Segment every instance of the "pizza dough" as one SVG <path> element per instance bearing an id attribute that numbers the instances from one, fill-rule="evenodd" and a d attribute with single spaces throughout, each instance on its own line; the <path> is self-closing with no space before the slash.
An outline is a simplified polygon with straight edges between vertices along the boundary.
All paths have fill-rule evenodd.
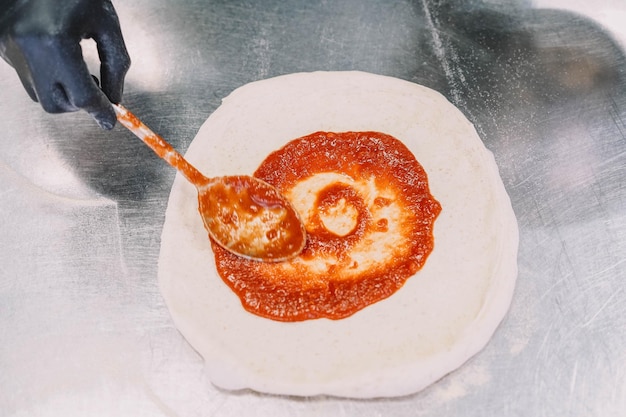
<path id="1" fill-rule="evenodd" d="M 159 285 L 177 328 L 204 359 L 210 379 L 217 386 L 233 390 L 249 388 L 260 392 L 304 396 L 323 394 L 359 398 L 403 396 L 420 390 L 458 367 L 485 346 L 508 309 L 517 275 L 518 230 L 516 220 L 493 157 L 463 114 L 437 92 L 403 80 L 359 72 L 316 72 L 292 74 L 249 84 L 235 90 L 207 120 L 188 149 L 186 157 L 207 176 L 251 174 L 266 156 L 291 140 L 318 131 L 380 131 L 398 138 L 410 149 L 427 173 L 432 194 L 443 208 L 434 225 L 435 246 L 424 267 L 393 295 L 341 320 L 321 319 L 287 323 L 262 318 L 244 310 L 239 300 L 217 274 L 209 240 L 198 213 L 195 188 L 179 175 L 175 180 L 169 200 L 162 236 L 159 264 Z"/>

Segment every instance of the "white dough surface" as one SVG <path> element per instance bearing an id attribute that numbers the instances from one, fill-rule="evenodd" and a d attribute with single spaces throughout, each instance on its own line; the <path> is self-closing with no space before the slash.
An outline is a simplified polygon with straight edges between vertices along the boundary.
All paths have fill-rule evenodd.
<path id="1" fill-rule="evenodd" d="M 438 92 L 404 80 L 361 72 L 317 72 L 291 74 L 247 84 L 231 93 L 203 125 L 186 153 L 188 160 L 208 176 L 252 174 L 267 155 L 293 139 L 318 131 L 380 131 L 403 141 L 427 172 L 432 195 L 441 203 L 442 210 L 434 225 L 435 247 L 423 268 L 392 296 L 367 307 L 342 320 L 323 319 L 286 323 L 259 317 L 244 310 L 239 299 L 218 276 L 210 243 L 197 210 L 197 195 L 194 187 L 179 175 L 173 184 L 163 229 L 158 271 L 160 288 L 177 328 L 204 359 L 211 382 L 227 390 L 250 389 L 266 393 L 301 396 L 326 395 L 360 398 L 403 396 L 421 390 L 462 365 L 486 345 L 509 308 L 517 275 L 518 229 L 516 219 L 493 157 L 464 115 Z"/>

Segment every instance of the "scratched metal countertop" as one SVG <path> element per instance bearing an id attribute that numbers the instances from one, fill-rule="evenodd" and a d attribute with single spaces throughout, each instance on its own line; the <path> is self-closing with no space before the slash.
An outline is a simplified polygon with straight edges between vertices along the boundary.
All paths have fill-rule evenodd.
<path id="1" fill-rule="evenodd" d="M 102 131 L 83 113 L 48 115 L 30 101 L 9 65 L 0 67 L 0 416 L 456 416 L 626 416 L 626 28 L 626 3 L 620 0 L 579 1 L 327 0 L 122 0 L 115 2 L 133 63 L 127 79 L 124 103 L 183 152 L 201 125 L 231 90 L 255 80 L 293 72 L 319 70 L 361 70 L 411 80 L 442 92 L 467 115 L 495 156 L 520 225 L 519 277 L 511 309 L 488 346 L 461 368 L 416 395 L 394 399 L 359 401 L 324 397 L 302 399 L 219 391 L 206 379 L 201 359 L 175 329 L 157 287 L 157 261 L 164 214 L 174 172 L 119 125 L 111 132 Z M 85 44 L 85 56 L 94 64 L 93 45 Z"/>

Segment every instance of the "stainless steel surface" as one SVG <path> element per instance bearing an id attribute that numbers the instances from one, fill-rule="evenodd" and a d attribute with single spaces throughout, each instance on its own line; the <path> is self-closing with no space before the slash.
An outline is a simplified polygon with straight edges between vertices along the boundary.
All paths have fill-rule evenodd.
<path id="1" fill-rule="evenodd" d="M 439 90 L 465 112 L 495 155 L 520 224 L 519 278 L 511 309 L 489 345 L 466 365 L 419 394 L 399 399 L 359 401 L 331 398 L 296 399 L 216 390 L 203 374 L 202 361 L 174 327 L 157 288 L 156 276 L 160 234 L 173 171 L 121 127 L 101 132 L 86 114 L 48 115 L 29 99 L 11 68 L 0 64 L 0 222 L 0 416 L 441 416 L 625 416 L 626 412 L 626 91 L 625 44 L 626 3 L 620 0 L 595 2 L 546 0 L 459 1 L 359 0 L 227 0 L 121 0 L 116 3 L 134 65 L 127 78 L 125 103 L 178 149 L 186 149 L 200 125 L 232 89 L 254 80 L 296 71 L 357 69 L 411 80 Z M 93 64 L 92 45 L 86 44 L 86 55 Z"/>

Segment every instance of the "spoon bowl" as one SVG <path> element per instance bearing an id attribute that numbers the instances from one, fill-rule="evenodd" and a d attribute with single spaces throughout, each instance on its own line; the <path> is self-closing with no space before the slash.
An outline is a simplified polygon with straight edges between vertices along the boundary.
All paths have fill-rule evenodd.
<path id="1" fill-rule="evenodd" d="M 208 234 L 217 244 L 236 255 L 255 260 L 269 262 L 279 262 L 293 258 L 301 252 L 306 242 L 306 232 L 298 213 L 280 191 L 268 183 L 252 176 L 241 175 L 210 178 L 206 177 L 192 165 L 166 141 L 147 127 L 132 113 L 121 105 L 113 104 L 119 122 L 137 136 L 159 156 L 175 168 L 196 187 L 198 194 L 198 209 Z"/>

